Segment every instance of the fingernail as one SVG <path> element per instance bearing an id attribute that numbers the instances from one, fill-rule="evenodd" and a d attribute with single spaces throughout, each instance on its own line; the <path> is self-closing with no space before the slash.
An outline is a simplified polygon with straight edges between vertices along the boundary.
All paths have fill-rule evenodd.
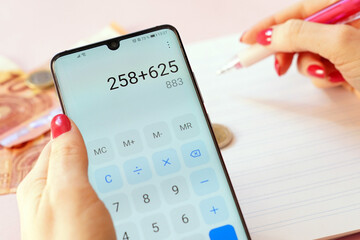
<path id="1" fill-rule="evenodd" d="M 278 75 L 279 76 L 281 76 L 280 71 L 280 65 L 278 60 L 275 56 L 275 61 L 274 65 L 276 72 Z"/>
<path id="2" fill-rule="evenodd" d="M 243 33 L 240 39 L 240 42 L 243 42 L 243 39 L 245 35 L 247 32 L 246 31 L 244 32 Z"/>
<path id="3" fill-rule="evenodd" d="M 257 38 L 258 39 L 256 39 L 259 44 L 263 45 L 267 45 L 271 44 L 272 38 L 273 29 L 272 28 L 268 28 L 268 29 L 263 30 L 258 33 Z"/>
<path id="4" fill-rule="evenodd" d="M 312 65 L 310 65 L 307 69 L 308 74 L 314 77 L 320 78 L 324 78 L 325 76 L 325 69 L 321 66 L 314 64 Z"/>
<path id="5" fill-rule="evenodd" d="M 51 130 L 53 139 L 54 139 L 64 133 L 67 132 L 71 129 L 71 123 L 69 119 L 66 115 L 62 114 L 58 114 L 52 119 L 51 124 Z"/>
<path id="6" fill-rule="evenodd" d="M 339 71 L 334 71 L 336 72 L 331 72 L 333 73 L 329 74 L 329 81 L 333 83 L 335 83 L 344 82 L 345 80 L 342 75 Z"/>

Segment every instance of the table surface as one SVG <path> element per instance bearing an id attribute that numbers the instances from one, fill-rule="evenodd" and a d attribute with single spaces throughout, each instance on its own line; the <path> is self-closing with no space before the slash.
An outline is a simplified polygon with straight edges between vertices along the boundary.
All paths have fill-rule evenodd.
<path id="1" fill-rule="evenodd" d="M 259 0 L 246 1 L 242 0 L 226 0 L 220 1 L 210 0 L 197 0 L 170 1 L 163 0 L 151 1 L 139 0 L 125 1 L 117 0 L 95 1 L 74 1 L 70 0 L 56 1 L 45 1 L 36 0 L 32 1 L 4 1 L 0 9 L 0 27 L 2 34 L 0 40 L 0 54 L 9 58 L 26 71 L 33 69 L 47 62 L 54 54 L 68 48 L 81 39 L 85 39 L 94 34 L 112 22 L 116 22 L 130 32 L 162 24 L 170 24 L 175 26 L 179 31 L 185 44 L 222 36 L 233 33 L 244 31 L 261 18 L 295 2 L 295 0 L 275 0 L 271 1 Z M 0 196 L 0 239 L 20 239 L 20 226 L 16 200 L 16 196 L 13 194 Z"/>

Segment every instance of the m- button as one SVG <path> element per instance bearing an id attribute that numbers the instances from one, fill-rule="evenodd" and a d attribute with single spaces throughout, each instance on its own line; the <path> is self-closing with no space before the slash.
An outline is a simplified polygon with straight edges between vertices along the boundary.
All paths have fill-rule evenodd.
<path id="1" fill-rule="evenodd" d="M 141 152 L 143 149 L 143 145 L 138 131 L 134 130 L 129 130 L 131 131 L 124 132 L 116 135 L 115 138 L 117 144 L 117 148 L 120 156 L 128 156 L 137 153 Z"/>
<path id="2" fill-rule="evenodd" d="M 93 141 L 92 141 L 86 144 L 89 160 L 89 162 L 93 164 L 97 164 L 109 161 L 113 159 L 114 157 L 113 149 L 110 140 L 103 138 L 104 139 L 100 139 Z"/>
<path id="3" fill-rule="evenodd" d="M 169 129 L 166 123 L 164 122 L 159 122 L 146 126 L 144 129 L 144 134 L 146 139 L 149 146 L 154 148 L 159 147 L 170 144 L 171 142 L 171 137 Z"/>
<path id="4" fill-rule="evenodd" d="M 173 126 L 174 129 L 177 137 L 182 140 L 192 138 L 197 136 L 200 132 L 199 126 L 196 121 L 195 116 L 192 114 L 187 114 L 174 119 L 172 122 Z"/>

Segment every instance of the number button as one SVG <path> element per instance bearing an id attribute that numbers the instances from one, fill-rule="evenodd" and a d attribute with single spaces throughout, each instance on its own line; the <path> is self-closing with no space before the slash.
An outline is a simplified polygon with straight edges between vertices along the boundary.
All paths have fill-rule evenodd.
<path id="1" fill-rule="evenodd" d="M 173 149 L 170 149 L 156 153 L 152 156 L 154 167 L 158 175 L 163 176 L 174 173 L 179 171 L 181 167 L 176 151 Z"/>
<path id="2" fill-rule="evenodd" d="M 201 165 L 206 163 L 209 161 L 209 157 L 207 151 L 203 142 L 201 141 L 196 141 L 190 143 L 184 144 L 181 148 L 183 158 L 187 167 L 193 167 Z"/>
<path id="3" fill-rule="evenodd" d="M 225 202 L 223 198 L 219 196 L 217 196 L 200 202 L 200 206 L 201 212 L 205 222 L 208 224 L 213 224 L 224 221 L 224 220 L 228 219 L 228 215 L 229 216 Z"/>
<path id="4" fill-rule="evenodd" d="M 166 123 L 164 122 L 160 122 L 158 123 L 152 124 L 144 128 L 144 134 L 146 139 L 149 146 L 154 148 L 159 147 L 170 144 L 172 139 L 170 133 L 169 129 Z"/>
<path id="5" fill-rule="evenodd" d="M 138 131 L 134 130 L 129 130 L 131 131 L 124 132 L 117 135 L 115 137 L 116 142 L 118 151 L 121 156 L 129 156 L 129 155 L 141 152 L 143 149 L 143 145 L 139 134 Z"/>
<path id="6" fill-rule="evenodd" d="M 219 185 L 216 176 L 215 172 L 213 169 L 207 168 L 208 169 L 204 169 L 191 173 L 190 177 L 193 188 L 196 194 L 200 195 L 200 196 L 215 192 L 219 189 Z"/>
<path id="7" fill-rule="evenodd" d="M 123 184 L 118 167 L 114 165 L 96 170 L 94 175 L 95 177 L 96 184 L 98 189 L 101 193 L 106 193 L 111 191 L 116 190 L 121 188 Z"/>
<path id="8" fill-rule="evenodd" d="M 130 204 L 126 195 L 124 194 L 116 194 L 116 195 L 105 198 L 103 201 L 111 215 L 114 222 L 129 217 L 132 213 Z"/>
<path id="9" fill-rule="evenodd" d="M 117 237 L 118 240 L 140 240 L 140 235 L 139 237 L 138 231 L 135 224 L 133 223 L 126 223 L 116 226 L 115 225 L 115 229 Z"/>
<path id="10" fill-rule="evenodd" d="M 93 164 L 97 164 L 109 161 L 113 159 L 114 155 L 112 146 L 110 140 L 109 140 L 105 138 L 104 139 L 100 139 L 90 142 L 86 144 L 89 160 L 89 162 Z"/>
<path id="11" fill-rule="evenodd" d="M 166 219 L 165 215 L 161 214 L 157 214 L 144 218 L 141 222 L 141 224 L 144 236 L 144 239 L 154 239 L 159 240 L 168 238 L 170 234 L 170 230 L 167 219 Z"/>
<path id="12" fill-rule="evenodd" d="M 170 215 L 171 217 L 172 222 L 176 232 L 179 233 L 186 233 L 191 231 L 195 229 L 199 226 L 199 221 L 196 209 L 191 205 L 187 205 L 189 206 L 184 206 L 171 211 Z"/>
<path id="13" fill-rule="evenodd" d="M 148 185 L 134 190 L 132 193 L 133 202 L 134 202 L 136 210 L 140 212 L 146 212 L 155 210 L 159 208 L 161 204 L 158 192 L 154 185 Z"/>
<path id="14" fill-rule="evenodd" d="M 176 118 L 172 121 L 173 127 L 175 131 L 177 137 L 181 140 L 192 138 L 196 136 L 200 133 L 200 130 L 195 118 L 196 117 L 192 114 L 189 114 Z"/>
<path id="15" fill-rule="evenodd" d="M 143 182 L 149 180 L 152 176 L 152 174 L 147 159 L 143 157 L 135 159 L 133 159 L 129 160 L 124 163 L 124 169 L 127 180 L 130 184 L 135 184 Z"/>
<path id="16" fill-rule="evenodd" d="M 188 186 L 187 186 L 185 178 L 179 176 L 174 178 L 169 179 L 162 181 L 161 186 L 162 191 L 166 201 L 169 204 L 174 204 L 185 201 L 189 198 L 190 194 L 189 193 Z"/>

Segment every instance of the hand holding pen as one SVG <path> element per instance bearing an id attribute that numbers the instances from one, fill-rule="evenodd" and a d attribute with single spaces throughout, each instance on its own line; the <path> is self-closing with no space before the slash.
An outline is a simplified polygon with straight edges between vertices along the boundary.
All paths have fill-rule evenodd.
<path id="1" fill-rule="evenodd" d="M 300 73 L 310 78 L 317 87 L 325 88 L 342 85 L 347 86 L 351 89 L 354 88 L 360 97 L 360 19 L 356 20 L 360 9 L 360 0 L 342 0 L 330 5 L 335 1 L 327 0 L 304 0 L 270 17 L 263 20 L 254 26 L 241 37 L 240 41 L 249 44 L 253 44 L 249 49 L 239 53 L 237 57 L 224 68 L 223 73 L 232 68 L 247 67 L 266 57 L 275 53 L 275 69 L 278 75 L 280 76 L 286 73 L 292 62 L 295 53 L 299 54 L 297 64 Z M 329 25 L 330 24 L 347 22 L 344 24 Z M 348 82 L 352 87 L 347 84 Z"/>

